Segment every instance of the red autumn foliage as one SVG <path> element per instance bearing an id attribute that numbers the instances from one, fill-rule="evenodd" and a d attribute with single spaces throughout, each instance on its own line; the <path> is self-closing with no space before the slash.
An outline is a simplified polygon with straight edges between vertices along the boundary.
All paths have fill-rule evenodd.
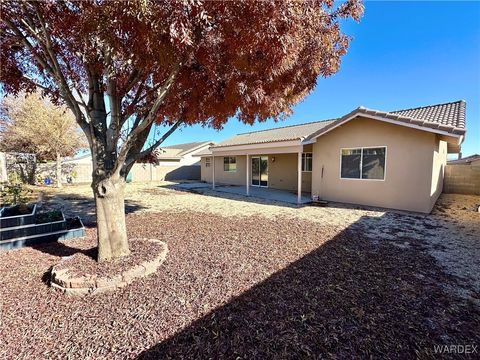
<path id="1" fill-rule="evenodd" d="M 100 261 L 129 254 L 124 217 L 123 180 L 135 162 L 152 152 L 180 125 L 201 124 L 219 129 L 233 115 L 247 124 L 271 118 L 280 119 L 290 113 L 293 106 L 305 97 L 315 86 L 318 76 L 330 76 L 339 69 L 340 60 L 347 50 L 349 38 L 340 31 L 340 19 L 359 19 L 363 11 L 362 0 L 348 0 L 337 6 L 333 0 L 275 1 L 165 1 L 143 0 L 119 1 L 96 0 L 72 1 L 23 1 L 5 0 L 0 3 L 1 9 L 0 82 L 5 93 L 33 92 L 38 86 L 56 102 L 65 104 L 71 109 L 88 140 L 93 158 L 93 189 L 96 200 Z M 172 126 L 162 137 L 145 146 L 155 123 Z"/>
<path id="2" fill-rule="evenodd" d="M 21 90 L 32 91 L 38 83 L 57 99 L 65 98 L 59 83 L 46 68 L 58 66 L 72 92 L 74 87 L 82 93 L 89 93 L 89 72 L 102 74 L 102 90 L 107 90 L 111 80 L 121 104 L 121 114 L 143 114 L 149 111 L 156 96 L 155 87 L 164 82 L 177 66 L 179 70 L 174 82 L 157 114 L 157 121 L 170 123 L 181 118 L 189 124 L 202 123 L 219 128 L 230 117 L 236 115 L 247 123 L 288 114 L 293 106 L 315 87 L 317 76 L 329 76 L 338 70 L 341 56 L 345 54 L 349 38 L 340 32 L 339 18 L 360 18 L 363 8 L 358 0 L 350 0 L 335 9 L 333 1 L 274 2 L 270 1 L 211 1 L 202 3 L 198 1 L 143 1 L 117 2 L 113 1 L 37 2 L 2 1 L 1 82 L 7 93 L 16 93 Z M 23 42 L 22 37 L 28 39 L 30 46 Z M 45 67 L 37 59 L 44 59 Z"/>

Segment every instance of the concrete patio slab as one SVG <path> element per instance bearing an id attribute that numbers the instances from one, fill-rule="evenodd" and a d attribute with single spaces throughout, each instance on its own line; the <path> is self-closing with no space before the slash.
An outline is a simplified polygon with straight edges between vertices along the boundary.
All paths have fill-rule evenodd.
<path id="1" fill-rule="evenodd" d="M 225 185 L 216 185 L 215 189 L 212 189 L 212 185 L 207 183 L 197 182 L 199 183 L 179 183 L 172 186 L 175 190 L 175 188 L 183 190 L 206 190 L 218 193 L 227 193 L 253 198 L 263 199 L 273 201 L 277 201 L 292 204 L 297 204 L 297 193 L 284 190 L 250 186 L 250 196 L 246 196 L 246 190 L 245 186 Z M 311 202 L 311 199 L 309 195 L 302 195 L 301 204 L 305 204 Z"/>

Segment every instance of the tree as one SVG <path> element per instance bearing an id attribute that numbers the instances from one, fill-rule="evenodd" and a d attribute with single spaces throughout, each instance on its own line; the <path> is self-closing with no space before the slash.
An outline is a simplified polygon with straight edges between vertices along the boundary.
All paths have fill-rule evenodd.
<path id="1" fill-rule="evenodd" d="M 31 91 L 40 86 L 55 102 L 63 102 L 70 108 L 88 140 L 93 157 L 93 176 L 92 187 L 95 198 L 100 261 L 123 256 L 129 253 L 124 214 L 124 179 L 135 162 L 156 148 L 179 126 L 198 124 L 219 128 L 231 117 L 235 116 L 244 123 L 283 118 L 291 112 L 292 107 L 313 89 L 319 76 L 329 76 L 338 70 L 341 56 L 345 54 L 350 39 L 340 31 L 340 19 L 359 19 L 363 11 L 361 0 L 349 0 L 337 6 L 330 0 L 280 1 L 170 1 L 136 0 L 119 2 L 109 1 L 5 1 L 1 3 L 2 8 L 1 31 L 1 82 L 6 92 Z M 149 146 L 144 145 L 155 123 L 165 126 L 169 129 Z M 88 101 L 83 100 L 83 94 L 88 94 Z"/>
<path id="2" fill-rule="evenodd" d="M 3 98 L 0 105 L 0 124 L 0 151 L 11 152 L 27 152 L 34 153 L 39 159 L 56 161 L 56 170 L 57 186 L 61 188 L 61 165 L 63 157 L 73 155 L 79 150 L 86 147 L 86 141 L 72 113 L 68 108 L 56 106 L 46 98 L 42 99 L 40 93 L 36 92 L 28 95 L 22 94 L 16 97 L 8 96 Z"/>

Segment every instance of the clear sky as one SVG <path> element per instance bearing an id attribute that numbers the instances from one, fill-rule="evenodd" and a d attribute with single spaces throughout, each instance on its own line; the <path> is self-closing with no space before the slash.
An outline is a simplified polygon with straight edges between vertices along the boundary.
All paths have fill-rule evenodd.
<path id="1" fill-rule="evenodd" d="M 326 79 L 320 78 L 314 91 L 301 103 L 295 107 L 293 115 L 283 122 L 276 124 L 272 121 L 249 126 L 232 119 L 219 131 L 198 126 L 186 128 L 173 134 L 163 145 L 194 141 L 207 140 L 220 141 L 238 133 L 337 117 L 344 115 L 360 105 L 380 110 L 387 111 L 453 101 L 462 99 L 467 102 L 467 135 L 462 147 L 463 156 L 480 153 L 480 2 L 446 2 L 440 1 L 418 2 L 409 1 L 395 2 L 366 1 L 364 17 L 360 23 L 350 22 L 344 24 L 343 31 L 353 37 L 348 53 L 344 56 L 340 70 L 336 75 Z"/>

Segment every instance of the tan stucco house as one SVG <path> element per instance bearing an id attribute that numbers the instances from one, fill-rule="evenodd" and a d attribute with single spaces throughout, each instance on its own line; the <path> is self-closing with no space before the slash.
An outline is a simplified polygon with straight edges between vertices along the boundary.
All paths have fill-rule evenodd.
<path id="1" fill-rule="evenodd" d="M 295 191 L 300 203 L 302 192 L 307 193 L 314 199 L 366 205 L 429 213 L 442 191 L 444 170 L 448 153 L 459 153 L 465 134 L 465 101 L 447 103 L 388 112 L 360 107 L 340 118 L 239 134 L 213 146 L 206 152 L 201 153 L 201 179 L 215 186 L 227 184 L 244 186 L 247 196 L 252 186 Z"/>

